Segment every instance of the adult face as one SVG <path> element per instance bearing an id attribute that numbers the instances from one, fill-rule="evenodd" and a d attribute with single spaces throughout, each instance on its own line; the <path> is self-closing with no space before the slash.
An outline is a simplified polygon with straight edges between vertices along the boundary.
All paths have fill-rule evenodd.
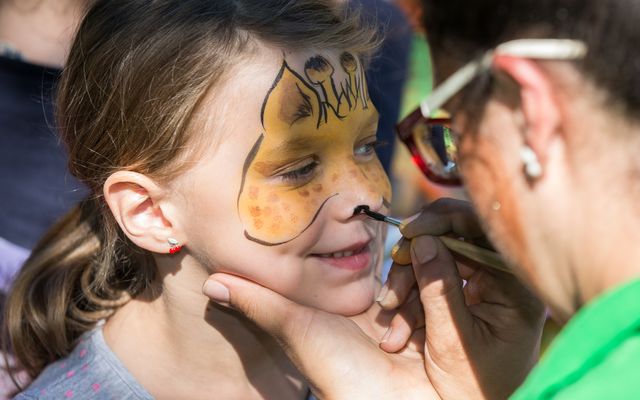
<path id="1" fill-rule="evenodd" d="M 468 191 L 492 241 L 513 264 L 516 274 L 542 298 L 559 320 L 567 320 L 590 295 L 581 281 L 587 272 L 576 269 L 581 233 L 575 229 L 584 224 L 584 210 L 575 205 L 583 203 L 586 187 L 576 187 L 576 157 L 582 157 L 575 142 L 584 139 L 584 132 L 592 132 L 597 123 L 596 118 L 584 118 L 585 110 L 590 109 L 596 116 L 592 90 L 568 62 L 543 62 L 519 57 L 495 56 L 491 72 L 493 76 L 492 89 L 479 96 L 464 100 L 464 92 L 445 105 L 454 115 L 454 129 L 459 133 L 459 165 Z M 435 54 L 438 77 L 448 77 L 462 64 L 439 54 L 436 49 Z M 543 172 L 540 176 L 532 176 L 526 172 L 522 154 L 526 148 L 532 151 Z M 474 89 L 467 88 L 467 94 Z"/>

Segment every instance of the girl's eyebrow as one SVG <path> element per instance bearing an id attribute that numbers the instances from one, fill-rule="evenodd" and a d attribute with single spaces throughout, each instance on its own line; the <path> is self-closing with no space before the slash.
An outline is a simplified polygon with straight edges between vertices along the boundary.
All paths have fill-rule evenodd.
<path id="1" fill-rule="evenodd" d="M 322 137 L 316 137 L 316 138 L 305 136 L 307 137 L 297 136 L 299 137 L 294 137 L 283 142 L 268 151 L 265 155 L 268 157 L 278 158 L 282 158 L 282 154 L 292 153 L 304 151 L 313 148 L 322 142 Z"/>

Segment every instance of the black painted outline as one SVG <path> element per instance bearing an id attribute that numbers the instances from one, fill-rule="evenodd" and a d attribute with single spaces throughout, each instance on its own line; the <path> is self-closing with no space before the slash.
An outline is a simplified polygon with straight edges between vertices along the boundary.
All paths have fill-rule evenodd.
<path id="1" fill-rule="evenodd" d="M 315 89 L 308 83 L 306 81 L 302 76 L 289 67 L 285 59 L 282 64 L 281 68 L 278 74 L 271 87 L 264 98 L 263 103 L 261 109 L 261 123 L 264 129 L 264 115 L 267 103 L 269 99 L 272 92 L 278 84 L 282 78 L 286 69 L 296 77 L 310 90 L 315 94 L 318 101 L 319 109 L 319 114 L 317 123 L 316 128 L 320 127 L 323 118 L 323 104 L 322 100 Z M 325 121 L 326 123 L 326 116 Z"/>
<path id="2" fill-rule="evenodd" d="M 264 134 L 261 134 L 250 150 L 245 160 L 243 167 L 243 172 L 241 180 L 241 184 L 238 195 L 237 200 L 237 204 L 238 216 L 240 213 L 239 204 L 241 195 L 243 192 L 245 182 L 247 173 L 249 168 L 251 164 L 255 158 L 259 150 L 261 144 L 264 138 Z"/>

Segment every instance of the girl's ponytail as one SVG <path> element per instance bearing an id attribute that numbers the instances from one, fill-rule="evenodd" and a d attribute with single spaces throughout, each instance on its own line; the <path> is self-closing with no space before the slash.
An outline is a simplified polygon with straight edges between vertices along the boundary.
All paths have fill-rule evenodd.
<path id="1" fill-rule="evenodd" d="M 68 354 L 81 334 L 93 327 L 97 321 L 109 315 L 129 298 L 127 291 L 111 286 L 108 277 L 111 273 L 103 262 L 105 252 L 105 243 L 116 242 L 105 238 L 104 226 L 99 229 L 102 218 L 94 200 L 84 200 L 49 230 L 37 245 L 17 276 L 6 303 L 4 323 L 5 347 L 10 346 L 10 351 L 17 356 L 21 366 L 34 378 L 47 364 Z"/>

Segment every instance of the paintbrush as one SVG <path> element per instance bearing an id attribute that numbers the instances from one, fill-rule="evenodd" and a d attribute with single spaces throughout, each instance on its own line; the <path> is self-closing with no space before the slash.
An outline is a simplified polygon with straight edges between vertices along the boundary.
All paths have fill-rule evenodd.
<path id="1" fill-rule="evenodd" d="M 460 240 L 446 236 L 439 236 L 439 238 L 448 249 L 471 260 L 495 269 L 510 273 L 512 272 L 500 255 L 494 251 Z M 354 209 L 354 216 L 362 213 L 375 220 L 388 223 L 397 227 L 401 227 L 402 221 L 371 210 L 368 206 L 360 205 Z"/>

